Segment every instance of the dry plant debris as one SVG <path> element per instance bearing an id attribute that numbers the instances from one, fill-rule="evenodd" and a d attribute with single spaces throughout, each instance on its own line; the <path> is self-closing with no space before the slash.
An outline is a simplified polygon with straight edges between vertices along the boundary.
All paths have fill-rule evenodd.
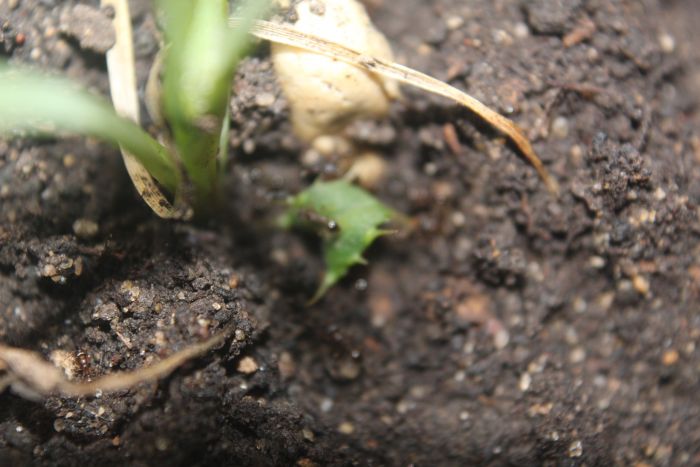
<path id="1" fill-rule="evenodd" d="M 200 355 L 224 341 L 232 333 L 226 330 L 202 342 L 191 345 L 152 365 L 130 372 L 118 372 L 101 377 L 89 382 L 74 382 L 67 379 L 61 369 L 46 361 L 41 355 L 27 350 L 0 344 L 0 371 L 4 371 L 4 375 L 0 376 L 0 392 L 9 387 L 17 394 L 28 399 L 37 400 L 43 397 L 56 394 L 69 397 L 91 396 L 100 391 L 104 393 L 127 389 L 142 383 L 163 378 L 187 361 Z"/>
<path id="2" fill-rule="evenodd" d="M 139 123 L 139 107 L 136 80 L 132 30 L 128 4 L 126 0 L 101 0 L 102 8 L 111 7 L 114 12 L 113 22 L 115 33 L 115 44 L 106 54 L 111 95 L 114 107 L 118 114 Z M 179 219 L 191 217 L 191 210 L 176 209 L 171 203 L 146 169 L 134 156 L 122 148 L 122 156 L 129 175 L 138 193 L 146 203 L 159 217 L 169 219 Z"/>
<path id="3" fill-rule="evenodd" d="M 557 182 L 552 178 L 535 152 L 529 140 L 521 128 L 511 120 L 501 115 L 468 94 L 437 79 L 388 59 L 362 52 L 333 41 L 306 32 L 291 24 L 281 24 L 259 20 L 253 23 L 250 32 L 258 38 L 321 55 L 359 68 L 379 78 L 382 83 L 400 82 L 452 100 L 465 107 L 509 138 L 515 145 L 524 157 L 536 170 L 550 192 L 556 195 L 560 192 Z M 308 129 L 305 124 L 294 124 L 297 128 L 301 125 L 304 135 L 314 136 L 314 130 Z M 242 19 L 233 17 L 229 23 L 233 28 L 242 24 Z M 326 0 L 326 6 L 336 2 Z M 302 111 L 296 110 L 297 116 Z"/>

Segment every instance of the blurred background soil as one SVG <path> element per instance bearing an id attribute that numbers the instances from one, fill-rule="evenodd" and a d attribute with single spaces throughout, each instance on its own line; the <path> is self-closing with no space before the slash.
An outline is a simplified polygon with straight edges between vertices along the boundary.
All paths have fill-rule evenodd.
<path id="1" fill-rule="evenodd" d="M 390 206 L 417 219 L 416 230 L 384 238 L 368 251 L 369 267 L 358 267 L 317 305 L 306 307 L 323 269 L 316 237 L 274 228 L 285 197 L 298 191 L 317 175 L 334 173 L 337 161 L 319 160 L 291 135 L 286 102 L 274 80 L 265 43 L 242 64 L 233 87 L 231 158 L 222 213 L 208 225 L 178 224 L 157 219 L 135 195 L 116 150 L 85 139 L 0 142 L 0 341 L 50 355 L 63 355 L 76 380 L 141 367 L 233 324 L 238 330 L 225 345 L 189 363 L 163 381 L 100 397 L 29 402 L 7 391 L 0 396 L 0 465 L 507 465 L 700 465 L 700 260 L 698 212 L 700 197 L 700 140 L 698 102 L 700 95 L 700 6 L 695 0 L 366 0 L 372 18 L 391 41 L 399 61 L 462 88 L 525 128 L 537 151 L 563 188 L 560 199 L 549 195 L 531 168 L 495 133 L 449 102 L 409 88 L 386 121 L 356 123 L 353 138 L 385 156 L 387 175 L 375 193 Z M 108 88 L 103 52 L 111 39 L 96 1 L 0 0 L 0 52 L 16 61 L 58 71 L 107 96 Z M 144 80 L 155 49 L 155 24 L 147 1 L 132 1 L 140 79 Z"/>

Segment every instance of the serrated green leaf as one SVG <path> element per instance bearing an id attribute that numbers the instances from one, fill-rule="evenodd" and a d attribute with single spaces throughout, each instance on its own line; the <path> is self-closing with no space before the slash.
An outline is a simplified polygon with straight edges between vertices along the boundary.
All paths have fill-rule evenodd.
<path id="1" fill-rule="evenodd" d="M 61 132 L 65 132 L 94 137 L 122 147 L 136 157 L 156 180 L 172 193 L 177 190 L 179 181 L 177 168 L 168 151 L 135 123 L 118 115 L 106 100 L 80 89 L 73 84 L 63 79 L 45 76 L 27 70 L 10 67 L 5 64 L 0 64 L 0 134 L 7 136 L 40 135 L 55 135 Z"/>
<path id="2" fill-rule="evenodd" d="M 390 232 L 379 227 L 396 216 L 396 212 L 384 205 L 369 193 L 345 180 L 338 180 L 328 182 L 318 181 L 290 200 L 289 216 L 286 220 L 287 225 L 304 223 L 306 218 L 305 214 L 311 212 L 319 219 L 323 219 L 327 229 L 329 223 L 336 227 L 328 232 L 324 242 L 324 255 L 326 270 L 321 283 L 311 302 L 317 301 L 339 280 L 346 275 L 350 267 L 356 264 L 367 264 L 362 254 L 377 238 Z"/>

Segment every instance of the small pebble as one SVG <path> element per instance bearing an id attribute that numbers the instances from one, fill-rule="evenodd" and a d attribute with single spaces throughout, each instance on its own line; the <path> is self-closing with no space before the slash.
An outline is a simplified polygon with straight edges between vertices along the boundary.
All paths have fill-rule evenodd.
<path id="1" fill-rule="evenodd" d="M 464 21 L 460 16 L 454 15 L 450 16 L 446 19 L 446 25 L 449 30 L 454 30 L 459 29 L 464 23 Z"/>
<path id="2" fill-rule="evenodd" d="M 361 370 L 361 366 L 354 361 L 350 359 L 344 359 L 340 364 L 338 368 L 337 376 L 342 380 L 351 381 L 359 377 Z"/>
<path id="3" fill-rule="evenodd" d="M 278 361 L 278 371 L 280 372 L 280 376 L 284 379 L 288 379 L 294 376 L 296 372 L 296 364 L 293 357 L 290 353 L 285 351 L 280 354 Z"/>
<path id="4" fill-rule="evenodd" d="M 42 268 L 41 273 L 42 277 L 49 277 L 49 278 L 53 277 L 58 276 L 58 271 L 56 268 L 53 264 L 47 264 Z"/>
<path id="5" fill-rule="evenodd" d="M 515 26 L 513 30 L 513 33 L 516 38 L 521 39 L 528 37 L 530 33 L 528 26 L 524 23 L 522 22 L 518 22 Z"/>
<path id="6" fill-rule="evenodd" d="M 679 353 L 676 349 L 673 349 L 665 351 L 662 357 L 662 362 L 664 366 L 671 366 L 677 363 L 679 359 Z"/>
<path id="7" fill-rule="evenodd" d="M 489 297 L 484 294 L 480 294 L 476 293 L 467 297 L 456 305 L 454 311 L 460 320 L 466 323 L 486 323 L 491 316 L 491 305 Z"/>
<path id="8" fill-rule="evenodd" d="M 136 302 L 141 295 L 141 291 L 140 287 L 136 286 L 132 281 L 126 280 L 121 284 L 120 288 L 120 292 L 125 295 L 128 301 L 132 303 Z"/>
<path id="9" fill-rule="evenodd" d="M 495 43 L 500 46 L 508 46 L 513 43 L 513 39 L 505 30 L 497 29 L 492 32 L 492 36 Z"/>
<path id="10" fill-rule="evenodd" d="M 256 144 L 254 140 L 250 139 L 246 139 L 243 143 L 242 150 L 243 148 L 244 153 L 248 154 L 249 155 L 255 152 L 256 146 Z"/>
<path id="11" fill-rule="evenodd" d="M 569 132 L 569 123 L 567 118 L 559 116 L 561 117 L 556 117 L 552 123 L 551 127 L 551 131 L 553 136 L 559 139 L 564 139 L 568 136 Z"/>
<path id="12" fill-rule="evenodd" d="M 65 427 L 65 423 L 64 420 L 59 418 L 54 421 L 53 427 L 55 431 L 59 433 L 63 431 Z"/>
<path id="13" fill-rule="evenodd" d="M 64 167 L 69 168 L 73 167 L 75 165 L 76 161 L 76 156 L 70 153 L 63 156 L 63 163 Z"/>
<path id="14" fill-rule="evenodd" d="M 664 53 L 672 53 L 675 49 L 675 40 L 673 36 L 667 33 L 663 33 L 658 37 L 660 47 Z"/>
<path id="15" fill-rule="evenodd" d="M 586 312 L 588 307 L 587 301 L 580 297 L 578 297 L 574 299 L 573 304 L 573 310 L 577 313 L 581 314 Z"/>
<path id="16" fill-rule="evenodd" d="M 371 295 L 369 301 L 371 316 L 371 324 L 375 327 L 383 327 L 392 319 L 395 314 L 393 303 L 389 294 L 383 293 L 376 293 Z"/>
<path id="17" fill-rule="evenodd" d="M 169 446 L 169 443 L 167 439 L 162 437 L 158 437 L 155 442 L 155 446 L 158 451 L 164 451 L 168 450 Z"/>
<path id="18" fill-rule="evenodd" d="M 426 56 L 430 55 L 433 51 L 433 49 L 430 45 L 426 44 L 421 44 L 417 47 L 416 52 L 421 56 Z"/>
<path id="19" fill-rule="evenodd" d="M 256 361 L 251 357 L 247 356 L 242 358 L 239 362 L 237 367 L 237 371 L 244 374 L 249 375 L 255 373 L 259 367 Z"/>
<path id="20" fill-rule="evenodd" d="M 85 239 L 89 239 L 95 237 L 99 231 L 99 227 L 97 223 L 91 220 L 87 219 L 77 219 L 72 226 L 74 233 L 79 237 Z"/>
<path id="21" fill-rule="evenodd" d="M 577 458 L 582 456 L 583 452 L 582 442 L 578 440 L 572 443 L 569 447 L 568 452 L 568 456 L 572 458 Z"/>
<path id="22" fill-rule="evenodd" d="M 269 107 L 273 105 L 276 99 L 274 94 L 270 93 L 262 93 L 255 96 L 255 102 L 259 107 L 263 107 L 265 108 Z"/>
<path id="23" fill-rule="evenodd" d="M 387 164 L 383 158 L 374 152 L 367 152 L 360 155 L 354 160 L 352 165 L 346 174 L 347 179 L 356 180 L 360 185 L 368 189 L 376 189 L 385 179 L 388 171 Z"/>
<path id="24" fill-rule="evenodd" d="M 301 158 L 301 162 L 303 166 L 308 167 L 313 167 L 319 164 L 323 161 L 323 155 L 317 150 L 312 148 L 302 153 Z"/>
<path id="25" fill-rule="evenodd" d="M 328 398 L 325 398 L 321 401 L 320 408 L 322 412 L 327 413 L 333 408 L 334 403 L 332 399 Z"/>
<path id="26" fill-rule="evenodd" d="M 429 176 L 432 176 L 436 174 L 438 170 L 437 164 L 436 164 L 432 162 L 428 162 L 430 163 L 426 163 L 423 169 L 425 174 Z"/>
<path id="27" fill-rule="evenodd" d="M 604 311 L 606 311 L 610 309 L 612 305 L 615 298 L 615 293 L 611 291 L 609 292 L 605 292 L 598 296 L 596 301 L 598 306 Z"/>
<path id="28" fill-rule="evenodd" d="M 296 462 L 296 466 L 301 467 L 317 467 L 318 463 L 317 465 L 315 462 L 308 458 L 301 458 Z"/>
<path id="29" fill-rule="evenodd" d="M 530 374 L 526 372 L 522 374 L 519 380 L 519 388 L 522 392 L 526 392 L 530 387 L 532 380 L 532 378 Z"/>
<path id="30" fill-rule="evenodd" d="M 494 344 L 497 349 L 501 349 L 505 348 L 508 344 L 509 340 L 509 333 L 505 330 L 504 330 L 497 332 L 497 333 L 494 337 Z"/>
<path id="31" fill-rule="evenodd" d="M 586 51 L 586 58 L 587 58 L 589 62 L 597 62 L 600 56 L 599 52 L 595 48 L 591 47 Z"/>
<path id="32" fill-rule="evenodd" d="M 635 275 L 632 282 L 635 289 L 638 293 L 645 296 L 649 293 L 650 289 L 650 285 L 648 280 L 644 277 L 640 275 Z"/>
<path id="33" fill-rule="evenodd" d="M 659 187 L 655 190 L 654 194 L 654 198 L 659 201 L 663 201 L 666 197 L 667 195 L 665 191 L 660 187 Z"/>
<path id="34" fill-rule="evenodd" d="M 569 359 L 571 363 L 576 364 L 580 363 L 584 361 L 586 357 L 586 353 L 584 349 L 581 347 L 576 347 L 576 348 L 572 350 L 569 356 Z"/>
<path id="35" fill-rule="evenodd" d="M 303 428 L 302 431 L 302 435 L 305 440 L 312 442 L 315 440 L 315 436 L 312 430 L 308 428 Z"/>
<path id="36" fill-rule="evenodd" d="M 546 416 L 550 414 L 553 407 L 553 403 L 549 402 L 547 403 L 535 404 L 528 408 L 528 415 L 532 417 L 541 416 Z"/>
<path id="37" fill-rule="evenodd" d="M 354 425 L 352 423 L 348 422 L 344 422 L 339 425 L 338 430 L 340 433 L 348 435 L 354 433 L 355 429 Z"/>
<path id="38" fill-rule="evenodd" d="M 455 211 L 451 216 L 451 220 L 453 225 L 456 227 L 463 227 L 466 223 L 466 217 L 463 212 Z"/>

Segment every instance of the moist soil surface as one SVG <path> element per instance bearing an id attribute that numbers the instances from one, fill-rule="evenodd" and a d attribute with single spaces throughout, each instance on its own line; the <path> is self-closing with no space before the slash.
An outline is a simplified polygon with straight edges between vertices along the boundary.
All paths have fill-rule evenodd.
<path id="1" fill-rule="evenodd" d="M 117 150 L 83 138 L 0 142 L 0 341 L 51 356 L 77 380 L 143 367 L 229 326 L 237 330 L 225 344 L 187 363 L 163 380 L 96 397 L 28 399 L 7 389 L 0 397 L 0 465 L 700 465 L 700 260 L 698 211 L 700 170 L 698 27 L 700 8 L 694 0 L 433 0 L 367 0 L 368 11 L 394 47 L 398 61 L 462 88 L 522 126 L 562 189 L 560 198 L 549 194 L 532 169 L 501 138 L 472 115 L 439 98 L 408 88 L 385 121 L 357 123 L 349 130 L 356 140 L 383 155 L 387 173 L 375 192 L 382 201 L 415 219 L 415 228 L 379 240 L 366 254 L 370 265 L 357 268 L 317 304 L 307 306 L 324 268 L 316 236 L 274 227 L 285 200 L 319 175 L 332 176 L 343 161 L 319 160 L 292 135 L 287 104 L 273 76 L 267 44 L 260 44 L 238 70 L 231 107 L 231 157 L 220 212 L 207 223 L 177 223 L 157 219 L 134 193 Z M 58 71 L 105 95 L 109 94 L 104 54 L 108 31 L 95 1 L 0 0 L 0 52 L 16 61 Z M 156 48 L 155 23 L 146 1 L 132 3 L 139 77 L 143 83 Z"/>

